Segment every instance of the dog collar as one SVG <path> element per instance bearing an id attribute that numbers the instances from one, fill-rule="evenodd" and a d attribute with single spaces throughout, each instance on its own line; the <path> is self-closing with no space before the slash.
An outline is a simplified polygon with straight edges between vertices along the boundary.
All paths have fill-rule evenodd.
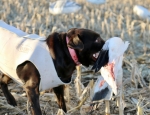
<path id="1" fill-rule="evenodd" d="M 75 50 L 68 47 L 69 52 L 72 58 L 76 65 L 80 65 L 80 61 L 79 63 L 78 58 L 76 54 Z M 69 39 L 66 35 L 66 41 L 68 45 Z"/>

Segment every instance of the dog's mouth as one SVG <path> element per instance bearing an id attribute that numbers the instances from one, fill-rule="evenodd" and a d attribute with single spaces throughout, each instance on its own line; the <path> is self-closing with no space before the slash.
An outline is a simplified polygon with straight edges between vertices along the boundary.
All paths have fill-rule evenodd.
<path id="1" fill-rule="evenodd" d="M 95 62 L 96 60 L 97 59 L 100 52 L 99 50 L 98 52 L 97 52 L 92 55 L 92 58 Z M 95 42 L 98 43 L 100 42 L 99 37 L 98 40 L 97 38 Z"/>

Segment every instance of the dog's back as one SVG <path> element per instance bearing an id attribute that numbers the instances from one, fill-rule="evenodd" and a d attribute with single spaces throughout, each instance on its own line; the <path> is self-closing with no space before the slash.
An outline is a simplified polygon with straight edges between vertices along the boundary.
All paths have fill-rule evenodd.
<path id="1" fill-rule="evenodd" d="M 41 80 L 39 89 L 40 91 L 48 89 L 54 87 L 59 86 L 57 85 L 63 84 L 57 75 L 56 71 L 55 70 L 53 62 L 49 53 L 49 50 L 47 45 L 45 41 L 43 40 L 34 40 L 23 36 L 23 35 L 28 36 L 24 32 L 16 28 L 11 29 L 12 26 L 10 26 L 6 24 L 3 22 L 0 23 L 4 24 L 0 26 L 0 70 L 7 75 L 20 84 L 23 85 L 22 81 L 19 79 L 17 74 L 16 73 L 17 66 L 25 62 L 25 61 L 29 61 L 33 63 L 38 70 L 40 74 L 41 78 Z M 49 77 L 49 76 L 53 76 L 54 77 Z"/>

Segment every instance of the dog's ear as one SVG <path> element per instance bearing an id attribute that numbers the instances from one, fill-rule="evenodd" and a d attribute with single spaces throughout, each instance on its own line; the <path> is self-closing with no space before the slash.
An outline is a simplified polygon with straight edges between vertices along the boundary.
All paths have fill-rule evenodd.
<path id="1" fill-rule="evenodd" d="M 83 42 L 78 38 L 80 37 L 76 36 L 70 39 L 68 44 L 66 45 L 69 47 L 73 49 L 82 50 L 84 47 Z"/>

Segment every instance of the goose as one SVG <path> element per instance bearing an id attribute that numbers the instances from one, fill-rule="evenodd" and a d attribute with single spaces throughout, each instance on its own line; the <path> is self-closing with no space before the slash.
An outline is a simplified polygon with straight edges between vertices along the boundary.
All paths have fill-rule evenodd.
<path id="1" fill-rule="evenodd" d="M 95 4 L 102 4 L 106 3 L 106 0 L 86 0 L 89 2 Z"/>
<path id="2" fill-rule="evenodd" d="M 140 17 L 140 18 L 145 19 L 150 21 L 150 11 L 146 8 L 144 6 L 136 5 L 133 7 L 133 12 Z"/>
<path id="3" fill-rule="evenodd" d="M 103 46 L 102 50 L 101 50 L 97 59 L 93 67 L 92 66 L 92 70 L 96 70 L 94 71 L 97 72 L 99 71 L 101 74 L 101 76 L 99 76 L 93 88 L 94 92 L 93 96 L 92 101 L 96 101 L 98 100 L 105 99 L 110 100 L 112 96 L 112 94 L 113 92 L 116 96 L 118 92 L 117 93 L 118 88 L 122 85 L 122 75 L 123 77 L 122 67 L 123 55 L 124 53 L 127 49 L 129 45 L 129 42 L 127 41 L 124 42 L 121 38 L 117 37 L 113 37 L 113 38 L 108 39 Z M 102 75 L 103 79 L 101 77 Z"/>
<path id="4" fill-rule="evenodd" d="M 54 15 L 63 14 L 64 12 L 64 14 L 76 12 L 80 10 L 81 9 L 81 5 L 77 4 L 76 2 L 65 0 L 59 0 L 55 2 L 50 2 L 49 5 L 49 12 Z"/>

